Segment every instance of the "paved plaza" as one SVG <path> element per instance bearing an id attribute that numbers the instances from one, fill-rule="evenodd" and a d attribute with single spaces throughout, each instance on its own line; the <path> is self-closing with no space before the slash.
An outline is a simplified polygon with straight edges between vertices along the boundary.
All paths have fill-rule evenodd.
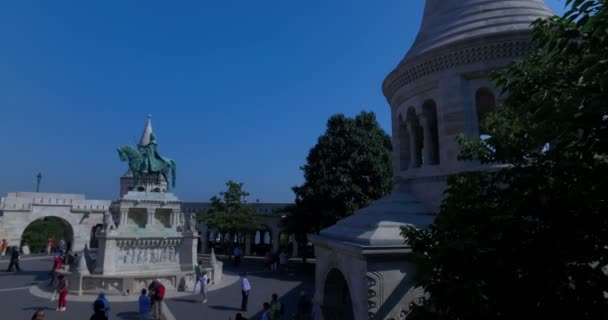
<path id="1" fill-rule="evenodd" d="M 294 314 L 300 292 L 306 291 L 310 296 L 313 292 L 314 264 L 303 264 L 293 260 L 293 269 L 288 273 L 282 273 L 263 271 L 262 261 L 258 259 L 245 259 L 237 271 L 229 261 L 225 262 L 225 283 L 217 288 L 211 287 L 207 304 L 202 304 L 198 296 L 185 293 L 169 294 L 165 302 L 174 319 L 234 319 L 234 315 L 239 312 L 241 299 L 239 273 L 245 271 L 251 273 L 249 277 L 252 288 L 248 310 L 244 315 L 251 319 L 258 319 L 261 314 L 262 304 L 269 301 L 273 293 L 277 293 L 286 307 L 287 315 Z M 67 312 L 55 312 L 56 301 L 51 303 L 46 285 L 50 281 L 49 273 L 52 263 L 51 257 L 30 257 L 24 256 L 21 263 L 22 272 L 5 272 L 8 265 L 8 257 L 2 257 L 0 262 L 0 310 L 2 319 L 29 319 L 36 309 L 45 309 L 46 319 L 80 320 L 89 318 L 92 313 L 93 296 L 81 297 L 69 294 Z M 137 320 L 137 307 L 136 294 L 128 297 L 118 296 L 110 297 L 111 311 L 110 319 Z"/>

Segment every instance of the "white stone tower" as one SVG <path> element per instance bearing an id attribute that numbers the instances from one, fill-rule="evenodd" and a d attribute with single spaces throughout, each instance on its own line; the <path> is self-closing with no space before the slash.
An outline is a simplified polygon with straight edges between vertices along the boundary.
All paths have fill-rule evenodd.
<path id="1" fill-rule="evenodd" d="M 356 212 L 351 216 L 324 230 L 317 236 L 310 236 L 315 244 L 316 268 L 315 305 L 320 306 L 324 319 L 340 318 L 337 314 L 354 319 L 403 319 L 407 313 L 409 303 L 422 292 L 412 286 L 412 277 L 415 267 L 406 260 L 409 249 L 400 235 L 400 226 L 409 225 L 425 228 L 432 222 L 441 202 L 447 175 L 466 170 L 480 169 L 476 164 L 459 162 L 455 138 L 458 134 L 481 135 L 478 123 L 483 115 L 495 108 L 498 91 L 489 78 L 490 72 L 523 56 L 530 48 L 529 36 L 531 23 L 536 19 L 553 15 L 542 0 L 427 0 L 421 26 L 414 44 L 396 68 L 388 75 L 383 84 L 383 92 L 391 107 L 394 173 L 396 185 L 392 194 Z"/>

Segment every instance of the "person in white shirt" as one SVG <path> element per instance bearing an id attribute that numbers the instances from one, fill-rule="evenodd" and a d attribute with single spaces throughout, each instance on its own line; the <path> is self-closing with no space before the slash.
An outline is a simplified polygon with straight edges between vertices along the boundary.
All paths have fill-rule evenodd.
<path id="1" fill-rule="evenodd" d="M 247 272 L 243 272 L 241 279 L 242 297 L 241 310 L 243 311 L 247 311 L 248 298 L 251 288 L 249 281 L 247 278 Z"/>
<path id="2" fill-rule="evenodd" d="M 206 303 L 207 301 L 207 292 L 210 281 L 208 274 L 205 270 L 201 278 L 201 290 L 200 290 L 202 297 L 202 303 Z"/>

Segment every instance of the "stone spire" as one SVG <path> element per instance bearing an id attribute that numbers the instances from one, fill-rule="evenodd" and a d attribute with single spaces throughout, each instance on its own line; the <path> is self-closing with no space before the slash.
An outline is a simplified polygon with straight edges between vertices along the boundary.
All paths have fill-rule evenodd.
<path id="1" fill-rule="evenodd" d="M 486 37 L 504 33 L 525 32 L 530 31 L 530 24 L 538 18 L 552 16 L 552 11 L 545 5 L 544 0 L 426 0 L 425 8 L 421 26 L 415 41 L 407 55 L 406 59 L 440 47 L 470 39 Z"/>
<path id="2" fill-rule="evenodd" d="M 146 123 L 139 145 L 142 146 L 146 146 L 150 143 L 151 139 L 152 130 L 151 119 L 151 115 L 148 115 L 148 117 L 146 121 Z"/>

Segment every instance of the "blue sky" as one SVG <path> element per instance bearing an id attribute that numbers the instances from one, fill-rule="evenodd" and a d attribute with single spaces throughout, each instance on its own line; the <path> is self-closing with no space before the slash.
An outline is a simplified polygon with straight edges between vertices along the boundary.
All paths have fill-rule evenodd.
<path id="1" fill-rule="evenodd" d="M 1 1 L 0 3 L 0 193 L 35 190 L 35 174 L 42 172 L 41 192 L 85 193 L 88 198 L 114 199 L 118 197 L 120 176 L 128 167 L 117 158 L 116 147 L 135 143 L 141 134 L 147 114 L 151 114 L 161 154 L 178 161 L 177 194 L 182 200 L 205 201 L 225 188 L 225 182 L 230 179 L 245 183 L 245 189 L 251 193 L 250 201 L 293 202 L 292 186 L 303 182 L 300 166 L 304 164 L 308 151 L 324 131 L 326 121 L 332 114 L 341 113 L 352 116 L 363 110 L 374 111 L 384 129 L 390 133 L 390 112 L 380 88 L 384 78 L 406 53 L 418 30 L 423 6 L 423 0 L 324 0 L 302 1 L 269 0 L 251 1 Z M 564 0 L 547 0 L 547 5 L 562 14 Z"/>

